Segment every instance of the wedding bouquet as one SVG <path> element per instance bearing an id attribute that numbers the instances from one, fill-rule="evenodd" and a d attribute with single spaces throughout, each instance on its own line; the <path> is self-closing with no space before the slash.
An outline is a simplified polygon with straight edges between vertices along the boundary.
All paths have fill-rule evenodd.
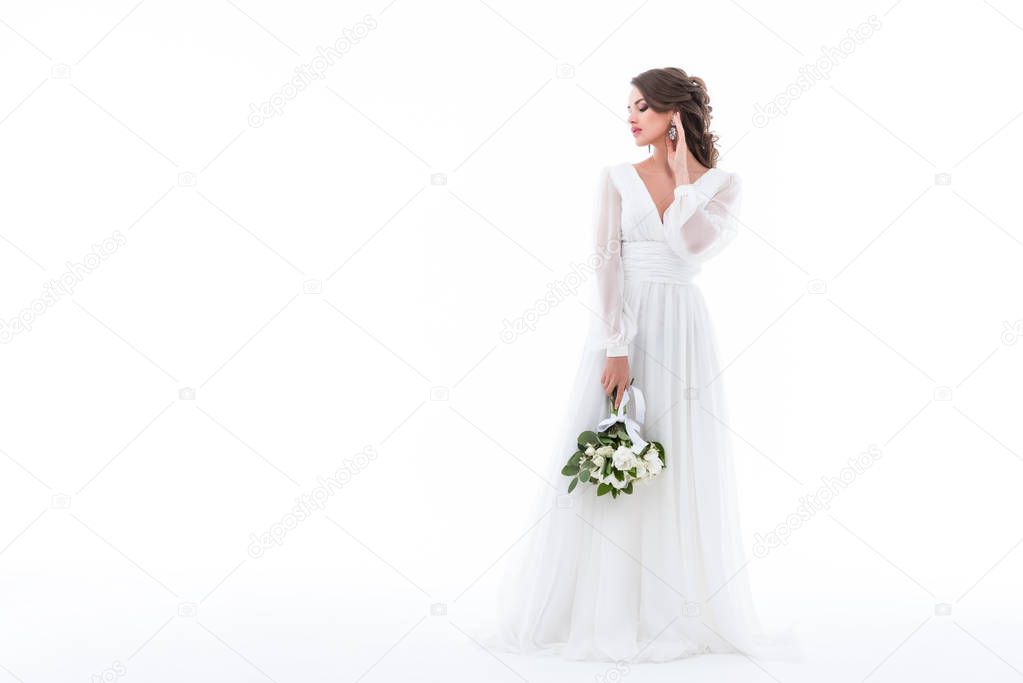
<path id="1" fill-rule="evenodd" d="M 664 447 L 658 442 L 647 442 L 641 437 L 639 430 L 643 420 L 645 408 L 642 394 L 638 388 L 632 387 L 633 378 L 629 386 L 635 397 L 635 419 L 626 412 L 630 394 L 625 393 L 617 412 L 614 408 L 616 389 L 610 397 L 610 415 L 599 422 L 595 431 L 583 431 L 577 439 L 577 450 L 569 458 L 561 473 L 571 478 L 567 492 L 572 492 L 579 482 L 596 484 L 598 496 L 610 493 L 614 499 L 620 494 L 632 494 L 634 481 L 645 482 L 656 476 L 666 466 Z"/>

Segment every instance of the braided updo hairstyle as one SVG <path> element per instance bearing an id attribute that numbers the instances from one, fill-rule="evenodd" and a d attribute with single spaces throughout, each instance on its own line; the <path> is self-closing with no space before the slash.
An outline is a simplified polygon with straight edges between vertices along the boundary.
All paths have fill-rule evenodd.
<path id="1" fill-rule="evenodd" d="M 709 130 L 712 109 L 705 83 L 701 78 L 687 75 L 684 70 L 674 67 L 649 69 L 631 79 L 630 83 L 641 92 L 648 106 L 658 113 L 679 111 L 688 148 L 695 158 L 706 168 L 715 168 L 719 154 L 716 145 L 718 136 Z"/>

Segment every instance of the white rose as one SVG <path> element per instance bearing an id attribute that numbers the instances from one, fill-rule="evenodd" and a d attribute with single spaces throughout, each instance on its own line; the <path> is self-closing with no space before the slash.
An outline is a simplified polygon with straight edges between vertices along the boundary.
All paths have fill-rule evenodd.
<path id="1" fill-rule="evenodd" d="M 605 460 L 603 456 L 599 454 L 597 454 L 592 457 L 593 464 L 600 468 L 604 467 Z"/>
<path id="2" fill-rule="evenodd" d="M 636 462 L 635 453 L 629 448 L 623 445 L 618 448 L 614 453 L 613 459 L 613 463 L 616 468 L 623 470 L 627 470 L 634 466 Z"/>
<path id="3" fill-rule="evenodd" d="M 611 455 L 614 453 L 614 449 L 611 446 L 605 445 L 596 449 L 596 454 L 606 457 Z"/>
<path id="4" fill-rule="evenodd" d="M 662 469 L 662 464 L 658 457 L 648 461 L 646 467 L 649 469 L 651 476 L 657 475 Z"/>
<path id="5" fill-rule="evenodd" d="M 591 457 L 595 454 L 596 450 L 592 445 L 587 445 L 587 446 L 584 452 L 586 455 Z"/>

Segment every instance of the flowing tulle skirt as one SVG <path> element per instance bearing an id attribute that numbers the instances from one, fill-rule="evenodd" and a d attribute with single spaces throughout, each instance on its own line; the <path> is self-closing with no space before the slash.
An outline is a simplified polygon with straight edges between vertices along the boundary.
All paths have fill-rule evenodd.
<path id="1" fill-rule="evenodd" d="M 727 415 L 713 329 L 702 295 L 696 285 L 642 280 L 626 280 L 626 297 L 636 329 L 630 352 L 630 373 L 646 398 L 647 412 L 642 433 L 645 439 L 662 442 L 667 452 L 667 468 L 629 495 L 597 497 L 594 485 L 580 484 L 568 495 L 568 478 L 559 473 L 582 431 L 593 429 L 610 409 L 599 380 L 606 360 L 603 349 L 585 351 L 575 379 L 570 401 L 545 475 L 552 484 L 537 493 L 528 522 L 532 525 L 510 552 L 497 604 L 496 628 L 483 637 L 484 644 L 500 651 L 557 655 L 567 659 L 613 661 L 663 661 L 696 654 L 742 652 L 753 656 L 790 659 L 796 652 L 792 633 L 763 635 L 753 604 L 742 542 Z"/>

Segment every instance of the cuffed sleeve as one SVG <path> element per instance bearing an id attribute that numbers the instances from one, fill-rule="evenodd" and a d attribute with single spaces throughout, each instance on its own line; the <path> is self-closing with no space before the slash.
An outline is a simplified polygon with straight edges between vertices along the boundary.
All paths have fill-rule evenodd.
<path id="1" fill-rule="evenodd" d="M 734 172 L 725 174 L 725 179 L 709 185 L 687 184 L 677 186 L 674 191 L 674 200 L 665 213 L 664 221 L 665 239 L 672 250 L 681 257 L 692 262 L 701 262 L 718 253 L 735 238 L 742 197 L 742 184 L 740 176 Z"/>
<path id="2" fill-rule="evenodd" d="M 624 273 L 622 261 L 621 197 L 611 177 L 610 167 L 606 166 L 601 169 L 595 198 L 593 214 L 593 243 L 596 259 L 595 272 L 598 313 L 600 321 L 596 328 L 600 344 L 605 348 L 607 357 L 628 356 L 628 345 L 624 325 Z"/>

